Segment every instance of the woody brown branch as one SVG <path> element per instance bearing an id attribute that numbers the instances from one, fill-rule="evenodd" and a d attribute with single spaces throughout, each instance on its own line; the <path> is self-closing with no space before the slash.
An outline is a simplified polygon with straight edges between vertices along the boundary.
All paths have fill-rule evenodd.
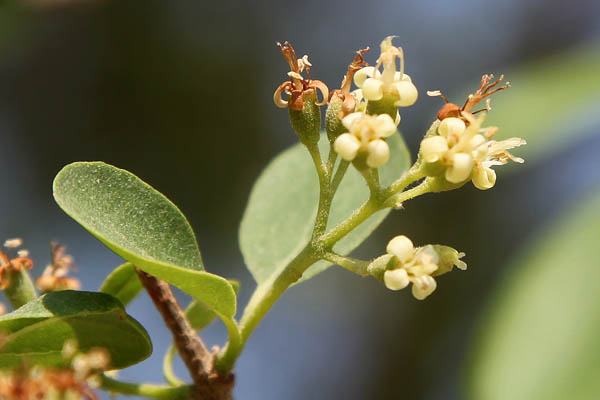
<path id="1" fill-rule="evenodd" d="M 172 334 L 179 353 L 189 371 L 194 383 L 192 398 L 199 400 L 232 400 L 231 393 L 234 382 L 233 374 L 229 373 L 222 375 L 216 374 L 213 370 L 213 357 L 202 340 L 195 332 L 187 320 L 183 311 L 174 296 L 168 283 L 144 272 L 136 268 L 137 273 L 142 283 Z"/>

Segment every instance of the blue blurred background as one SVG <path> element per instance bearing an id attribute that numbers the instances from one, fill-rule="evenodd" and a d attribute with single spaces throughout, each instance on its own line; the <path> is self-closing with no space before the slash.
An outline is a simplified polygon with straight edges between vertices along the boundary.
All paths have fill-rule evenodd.
<path id="1" fill-rule="evenodd" d="M 414 300 L 407 292 L 390 292 L 373 280 L 361 279 L 336 267 L 288 292 L 256 330 L 237 366 L 236 396 L 240 399 L 462 399 L 470 396 L 465 376 L 491 297 L 516 254 L 556 216 L 577 204 L 600 182 L 600 118 L 598 114 L 600 81 L 600 3 L 596 1 L 371 1 L 119 1 L 32 0 L 20 2 L 0 2 L 0 119 L 2 184 L 0 238 L 23 237 L 40 273 L 48 262 L 50 239 L 66 244 L 80 270 L 76 273 L 85 290 L 97 290 L 106 275 L 122 261 L 66 216 L 52 201 L 51 179 L 67 163 L 79 160 L 101 160 L 132 171 L 175 202 L 194 226 L 208 271 L 241 280 L 240 304 L 245 304 L 255 285 L 244 266 L 237 242 L 237 230 L 252 183 L 271 157 L 296 142 L 285 111 L 276 108 L 271 101 L 273 91 L 286 77 L 287 67 L 274 42 L 289 40 L 300 54 L 310 54 L 313 77 L 337 88 L 355 50 L 369 46 L 375 50 L 366 58 L 374 63 L 379 42 L 387 35 L 397 35 L 396 43 L 405 48 L 407 70 L 422 95 L 415 106 L 403 110 L 400 128 L 413 154 L 442 102 L 424 95 L 426 90 L 441 89 L 457 103 L 477 87 L 482 73 L 504 73 L 514 87 L 493 99 L 490 121 L 500 126 L 500 138 L 519 136 L 528 140 L 523 167 L 499 169 L 497 187 L 483 193 L 468 185 L 460 191 L 428 196 L 406 203 L 406 210 L 395 212 L 355 254 L 366 259 L 383 253 L 388 239 L 402 232 L 418 243 L 445 243 L 466 252 L 469 270 L 440 277 L 438 289 L 425 303 Z M 156 350 L 148 361 L 121 372 L 123 379 L 162 382 L 161 361 L 171 338 L 146 295 L 141 295 L 127 310 L 149 330 Z M 225 331 L 217 322 L 202 335 L 210 345 L 223 343 Z M 177 371 L 185 377 L 185 369 L 178 363 Z M 179 294 L 182 304 L 190 300 Z"/>

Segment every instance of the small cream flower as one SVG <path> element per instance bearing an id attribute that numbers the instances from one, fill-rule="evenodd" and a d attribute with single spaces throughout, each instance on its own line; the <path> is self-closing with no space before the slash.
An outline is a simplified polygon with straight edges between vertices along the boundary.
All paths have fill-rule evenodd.
<path id="1" fill-rule="evenodd" d="M 484 190 L 493 187 L 496 181 L 496 175 L 491 166 L 505 164 L 510 160 L 520 163 L 524 162 L 522 158 L 515 157 L 507 150 L 526 144 L 525 140 L 518 138 L 512 138 L 499 142 L 491 139 L 498 129 L 494 127 L 482 128 L 485 114 L 477 118 L 466 112 L 462 112 L 462 118 L 449 117 L 442 120 L 437 129 L 437 135 L 427 137 L 421 142 L 420 155 L 426 163 L 442 163 L 446 168 L 444 174 L 446 180 L 452 183 L 461 183 L 470 179 L 477 188 Z"/>
<path id="2" fill-rule="evenodd" d="M 386 163 L 389 158 L 389 147 L 384 139 L 390 136 L 396 132 L 396 126 L 390 115 L 384 114 L 374 116 L 365 114 L 361 112 L 356 112 L 346 116 L 342 120 L 342 124 L 350 131 L 341 135 L 334 141 L 334 149 L 345 161 L 351 161 L 356 157 L 359 152 L 367 152 L 367 165 L 372 168 L 376 168 Z"/>
<path id="3" fill-rule="evenodd" d="M 392 41 L 393 37 L 390 36 L 381 42 L 381 53 L 376 66 L 363 68 L 354 75 L 354 82 L 362 91 L 364 98 L 370 101 L 377 101 L 384 98 L 389 98 L 393 100 L 395 106 L 405 107 L 413 105 L 416 101 L 418 96 L 418 92 L 411 79 L 408 75 L 404 73 L 404 56 L 402 48 L 393 46 Z M 397 70 L 396 58 L 399 58 L 400 68 L 401 69 Z M 383 66 L 383 72 L 379 71 L 380 66 Z"/>
<path id="4" fill-rule="evenodd" d="M 433 292 L 437 286 L 435 279 L 430 275 L 438 269 L 438 264 L 440 260 L 439 256 L 435 249 L 430 245 L 415 249 L 410 239 L 403 235 L 394 237 L 388 244 L 387 252 L 395 256 L 398 261 L 398 267 L 391 270 L 387 270 L 384 274 L 384 284 L 391 290 L 400 290 L 412 283 L 412 293 L 415 298 L 419 300 L 423 300 Z"/>

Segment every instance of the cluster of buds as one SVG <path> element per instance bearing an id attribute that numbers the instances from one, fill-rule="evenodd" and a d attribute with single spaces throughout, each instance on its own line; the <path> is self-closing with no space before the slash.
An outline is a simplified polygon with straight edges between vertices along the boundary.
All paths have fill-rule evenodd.
<path id="1" fill-rule="evenodd" d="M 11 258 L 9 254 L 13 251 L 22 246 L 23 242 L 20 238 L 5 240 L 4 245 L 5 251 L 0 250 L 0 289 L 5 289 L 10 283 L 10 272 L 19 272 L 23 270 L 29 270 L 34 267 L 33 260 L 29 256 L 29 251 L 22 249 L 17 251 L 17 257 Z"/>
<path id="2" fill-rule="evenodd" d="M 357 96 L 368 101 L 379 101 L 384 100 L 392 103 L 396 107 L 405 107 L 413 105 L 416 101 L 418 96 L 418 92 L 409 75 L 404 73 L 404 56 L 402 47 L 396 47 L 392 44 L 393 36 L 389 36 L 380 44 L 381 53 L 374 68 L 370 66 L 363 68 L 354 75 L 354 81 L 356 86 L 360 88 L 357 92 Z M 395 60 L 398 59 L 400 65 L 399 70 Z M 381 66 L 384 71 L 379 71 Z"/>
<path id="3" fill-rule="evenodd" d="M 434 277 L 450 271 L 455 266 L 464 271 L 467 267 L 466 263 L 459 259 L 465 255 L 449 247 L 440 245 L 428 245 L 416 248 L 408 237 L 401 235 L 393 238 L 388 244 L 386 249 L 388 254 L 380 258 L 384 263 L 383 283 L 391 290 L 402 290 L 412 283 L 412 294 L 417 300 L 422 300 L 429 296 L 438 287 Z"/>
<path id="4" fill-rule="evenodd" d="M 471 112 L 475 105 L 484 98 L 500 90 L 507 88 L 509 84 L 490 90 L 500 83 L 503 77 L 492 83 L 493 75 L 484 75 L 479 90 L 467 98 L 465 105 L 461 108 L 450 102 L 439 91 L 427 92 L 432 96 L 442 96 L 447 103 L 438 114 L 439 121 L 432 135 L 425 137 L 421 143 L 420 154 L 424 162 L 428 164 L 430 175 L 436 175 L 443 173 L 447 181 L 454 184 L 461 184 L 471 179 L 475 187 L 484 190 L 493 187 L 496 181 L 496 175 L 491 166 L 506 164 L 510 160 L 523 164 L 523 159 L 513 156 L 507 150 L 526 144 L 524 140 L 516 137 L 501 141 L 492 140 L 498 129 L 494 127 L 482 127 L 485 116 L 475 117 L 475 113 L 486 110 L 490 110 L 489 98 L 484 109 Z"/>
<path id="5" fill-rule="evenodd" d="M 81 287 L 79 281 L 75 278 L 66 276 L 71 269 L 76 269 L 73 263 L 73 258 L 69 255 L 65 253 L 66 247 L 55 242 L 51 242 L 51 264 L 46 267 L 42 275 L 39 276 L 36 281 L 36 286 L 43 292 L 48 292 L 62 290 L 77 290 Z"/>
<path id="6" fill-rule="evenodd" d="M 94 379 L 99 373 L 108 369 L 110 365 L 110 356 L 107 350 L 103 348 L 93 348 L 86 352 L 79 352 L 77 342 L 73 340 L 68 340 L 63 344 L 62 355 L 66 361 L 69 361 L 77 379 L 81 381 L 91 381 L 93 384 Z"/>
<path id="7" fill-rule="evenodd" d="M 304 144 L 315 144 L 320 138 L 320 106 L 328 102 L 329 106 L 326 115 L 326 129 L 333 148 L 344 160 L 353 161 L 359 156 L 364 156 L 367 167 L 374 168 L 382 166 L 389 160 L 390 150 L 385 139 L 395 133 L 400 120 L 396 107 L 409 106 L 416 102 L 418 93 L 409 76 L 404 73 L 404 58 L 402 49 L 393 45 L 391 35 L 381 43 L 381 53 L 375 66 L 368 66 L 363 57 L 369 49 L 358 50 L 339 89 L 333 90 L 328 97 L 329 90 L 324 83 L 310 78 L 310 63 L 307 57 L 298 58 L 290 44 L 278 45 L 289 65 L 291 70 L 288 74 L 290 80 L 283 83 L 274 93 L 274 101 L 277 106 L 289 109 L 292 126 Z M 316 95 L 317 89 L 323 94 L 323 100 L 319 101 Z M 352 81 L 360 88 L 351 92 Z M 308 78 L 304 78 L 301 73 L 306 70 Z M 282 98 L 285 92 L 288 99 Z"/>
<path id="8" fill-rule="evenodd" d="M 335 139 L 333 148 L 345 161 L 352 161 L 360 151 L 367 153 L 366 163 L 369 167 L 376 168 L 384 164 L 388 161 L 390 153 L 389 147 L 384 139 L 392 135 L 396 132 L 396 125 L 390 116 L 386 114 L 382 114 L 375 116 L 370 115 L 360 112 L 356 112 L 346 116 L 342 119 L 342 123 L 349 131 L 342 134 Z"/>

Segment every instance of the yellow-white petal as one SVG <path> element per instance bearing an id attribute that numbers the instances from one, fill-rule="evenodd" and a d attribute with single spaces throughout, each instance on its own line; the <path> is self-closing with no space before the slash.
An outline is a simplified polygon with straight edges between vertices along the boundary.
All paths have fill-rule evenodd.
<path id="1" fill-rule="evenodd" d="M 395 106 L 405 107 L 413 105 L 416 101 L 418 97 L 418 92 L 416 86 L 409 81 L 400 81 L 393 84 L 396 91 L 399 96 L 399 100 L 395 102 Z"/>
<path id="2" fill-rule="evenodd" d="M 392 118 L 387 114 L 381 114 L 375 117 L 373 126 L 377 134 L 381 137 L 386 138 L 392 135 L 396 132 L 396 128 L 397 126 Z"/>
<path id="3" fill-rule="evenodd" d="M 356 137 L 348 133 L 344 133 L 337 138 L 334 143 L 334 151 L 340 155 L 344 160 L 349 161 L 354 159 L 360 147 L 360 143 Z"/>
<path id="4" fill-rule="evenodd" d="M 368 156 L 366 161 L 368 166 L 372 168 L 377 168 L 385 164 L 389 160 L 390 152 L 389 147 L 385 141 L 380 139 L 370 141 L 367 148 L 368 150 Z"/>
<path id="5" fill-rule="evenodd" d="M 386 248 L 387 252 L 397 257 L 402 264 L 406 263 L 408 261 L 413 258 L 414 252 L 414 247 L 412 242 L 409 238 L 404 235 L 399 235 L 390 240 Z"/>
<path id="6" fill-rule="evenodd" d="M 354 79 L 353 77 L 354 82 L 357 87 L 362 88 L 363 85 L 366 79 L 371 78 L 372 78 L 375 70 L 375 68 L 371 66 L 369 66 L 361 69 L 354 74 Z M 378 70 L 375 74 L 376 79 L 380 74 L 379 71 Z"/>
<path id="7" fill-rule="evenodd" d="M 448 181 L 454 183 L 458 183 L 463 182 L 469 178 L 472 172 L 474 161 L 470 154 L 462 153 L 458 153 L 453 156 L 452 165 L 446 169 L 445 176 Z"/>
<path id="8" fill-rule="evenodd" d="M 380 80 L 372 78 L 367 78 L 364 83 L 362 87 L 364 99 L 371 100 L 375 101 L 380 100 L 383 96 L 383 82 Z"/>
<path id="9" fill-rule="evenodd" d="M 342 119 L 341 121 L 344 126 L 350 131 L 352 131 L 355 123 L 358 119 L 362 118 L 365 114 L 361 112 L 356 112 L 349 114 Z"/>
<path id="10" fill-rule="evenodd" d="M 454 136 L 461 136 L 465 132 L 466 128 L 466 124 L 462 119 L 458 118 L 451 117 L 446 119 L 442 120 L 438 128 L 438 132 L 443 136 L 447 137 Z"/>
<path id="11" fill-rule="evenodd" d="M 412 80 L 411 78 L 408 74 L 404 73 L 403 73 L 401 78 L 400 76 L 400 71 L 395 72 L 394 81 L 405 81 L 412 82 Z"/>
<path id="12" fill-rule="evenodd" d="M 429 163 L 436 162 L 442 157 L 444 153 L 448 151 L 449 147 L 446 138 L 441 136 L 432 136 L 426 138 L 422 140 L 420 148 L 420 152 L 424 160 Z"/>
<path id="13" fill-rule="evenodd" d="M 389 270 L 384 273 L 384 282 L 387 288 L 391 290 L 400 290 L 406 287 L 410 283 L 406 270 L 402 268 L 393 270 Z"/>
<path id="14" fill-rule="evenodd" d="M 412 293 L 415 298 L 419 300 L 422 300 L 429 296 L 437 288 L 437 284 L 434 278 L 428 275 L 426 275 L 413 280 Z"/>
<path id="15" fill-rule="evenodd" d="M 481 190 L 486 190 L 491 188 L 495 185 L 496 179 L 496 175 L 495 171 L 490 168 L 485 167 L 474 168 L 473 172 L 472 181 L 475 187 Z"/>

